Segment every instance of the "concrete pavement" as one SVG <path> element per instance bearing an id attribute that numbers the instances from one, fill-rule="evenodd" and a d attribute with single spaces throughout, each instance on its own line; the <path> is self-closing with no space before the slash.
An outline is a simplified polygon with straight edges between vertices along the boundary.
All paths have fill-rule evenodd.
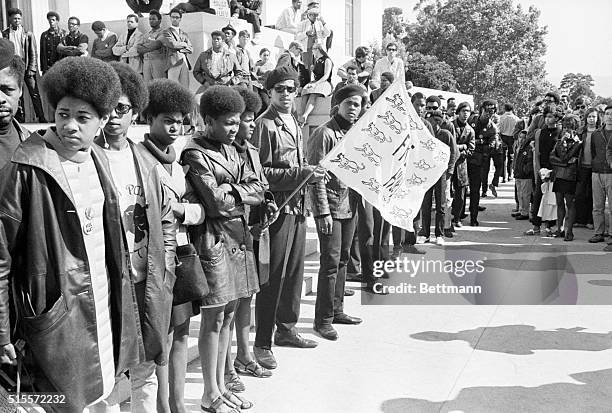
<path id="1" fill-rule="evenodd" d="M 509 216 L 513 204 L 513 183 L 500 185 L 499 198 L 486 198 L 481 201 L 487 208 L 479 218 L 481 227 L 461 227 L 445 247 L 426 245 L 423 260 L 456 260 L 460 258 L 487 258 L 485 272 L 495 274 L 497 295 L 491 294 L 485 301 L 492 305 L 469 305 L 475 298 L 467 294 L 452 296 L 452 306 L 430 297 L 412 295 L 400 297 L 386 296 L 378 306 L 377 299 L 365 293 L 346 298 L 345 309 L 348 314 L 363 317 L 364 323 L 358 326 L 336 326 L 340 336 L 338 342 L 328 342 L 312 332 L 315 295 L 303 296 L 299 330 L 305 336 L 320 341 L 317 349 L 272 348 L 280 366 L 269 379 L 243 378 L 248 390 L 242 395 L 254 402 L 253 413 L 426 412 L 612 412 L 612 304 L 612 277 L 609 269 L 612 255 L 601 252 L 605 244 L 587 244 L 592 230 L 575 229 L 576 240 L 568 243 L 558 239 L 522 236 L 522 232 L 530 226 L 524 221 L 516 221 Z M 185 401 L 189 411 L 198 412 L 203 383 L 198 359 L 188 365 Z M 526 302 L 564 303 L 571 302 L 609 304 L 602 305 L 500 305 L 506 301 L 518 301 L 523 290 Z M 449 282 L 448 275 L 436 272 L 415 277 L 427 282 Z M 307 274 L 313 275 L 316 287 L 317 255 L 311 255 L 306 258 Z M 199 323 L 193 320 L 189 351 L 194 355 Z M 387 283 L 411 282 L 407 274 L 393 273 Z M 545 281 L 536 286 L 537 274 L 544 274 Z M 121 411 L 130 411 L 127 403 Z"/>

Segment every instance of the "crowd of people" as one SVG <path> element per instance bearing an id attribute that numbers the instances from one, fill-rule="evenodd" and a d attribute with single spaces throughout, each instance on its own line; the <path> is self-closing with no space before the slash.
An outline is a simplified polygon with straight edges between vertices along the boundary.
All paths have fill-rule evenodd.
<path id="1" fill-rule="evenodd" d="M 355 56 L 336 70 L 343 82 L 331 85 L 333 65 L 325 50 L 326 27 L 315 2 L 301 19 L 299 0 L 280 16 L 278 26 L 297 35 L 275 64 L 268 49 L 261 49 L 259 62 L 254 65 L 247 49 L 250 34 L 227 26 L 211 34 L 211 48 L 201 53 L 192 68 L 187 56 L 195 51 L 180 25 L 182 9 L 171 10 L 171 28 L 160 30 L 161 13 L 149 9 L 150 32 L 142 35 L 137 28 L 139 15 L 128 15 L 126 32 L 116 36 L 100 21 L 91 25 L 96 37 L 92 50 L 76 16 L 69 19 L 68 33 L 59 27 L 60 15 L 48 12 L 49 29 L 41 37 L 42 101 L 49 105 L 54 125 L 31 134 L 20 125 L 20 99 L 24 83 L 33 97 L 39 91 L 29 49 L 36 49 L 17 8 L 9 10 L 10 26 L 0 45 L 0 362 L 17 365 L 35 390 L 66 393 L 65 411 L 118 412 L 120 376 L 130 377 L 132 412 L 185 412 L 184 393 L 190 319 L 201 315 L 198 343 L 204 386 L 200 405 L 205 412 L 233 413 L 251 408 L 253 403 L 238 394 L 246 390 L 241 374 L 267 379 L 278 366 L 271 345 L 314 348 L 318 343 L 298 333 L 308 214 L 314 216 L 321 251 L 313 329 L 324 340 L 339 340 L 334 324 L 358 325 L 362 319 L 344 313 L 344 297 L 355 293 L 345 287 L 346 280 L 364 282 L 367 294 L 385 294 L 375 288 L 374 262 L 424 252 L 415 245 L 428 242 L 443 245 L 468 216 L 470 225 L 479 226 L 480 198 L 497 195 L 498 182 L 515 182 L 516 207 L 511 214 L 534 225 L 525 235 L 547 235 L 573 240 L 573 226 L 588 226 L 595 231 L 589 242 L 603 242 L 608 234 L 603 211 L 612 194 L 612 107 L 596 108 L 584 97 L 571 102 L 550 91 L 524 119 L 515 115 L 512 103 L 505 103 L 501 115 L 496 101 L 483 99 L 476 113 L 469 103 L 411 92 L 412 105 L 431 135 L 448 145 L 451 154 L 445 172 L 426 194 L 412 232 L 390 226 L 377 209 L 318 164 L 394 81 L 405 81 L 405 72 L 394 42 L 385 45 L 386 56 L 373 63 L 369 48 L 357 47 Z M 200 260 L 207 293 L 189 302 L 175 303 L 173 293 L 186 245 Z M 329 119 L 304 138 L 301 127 L 321 97 L 332 96 Z M 173 145 L 195 114 L 202 121 L 180 154 Z M 140 144 L 128 139 L 129 128 L 140 118 L 150 126 Z M 249 349 L 250 307 L 255 296 L 255 343 Z M 187 87 L 189 69 L 201 85 L 195 94 Z M 231 341 L 236 335 L 237 353 L 232 361 Z M 301 95 L 306 104 L 296 111 L 296 98 Z M 435 212 L 434 233 L 431 237 L 432 205 Z M 491 160 L 495 176 L 488 182 Z"/>

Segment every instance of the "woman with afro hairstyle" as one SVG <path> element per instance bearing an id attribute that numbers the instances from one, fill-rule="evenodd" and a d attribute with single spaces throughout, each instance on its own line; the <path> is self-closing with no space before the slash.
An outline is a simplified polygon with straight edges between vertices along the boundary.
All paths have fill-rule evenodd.
<path id="1" fill-rule="evenodd" d="M 238 91 L 245 102 L 245 109 L 240 118 L 240 124 L 236 138 L 233 143 L 240 156 L 266 187 L 265 202 L 257 206 L 249 208 L 246 214 L 253 238 L 253 243 L 260 285 L 267 283 L 269 278 L 269 233 L 267 229 L 262 230 L 263 225 L 277 209 L 273 195 L 268 190 L 268 183 L 259 159 L 259 150 L 249 142 L 255 127 L 255 115 L 261 108 L 262 103 L 257 93 L 241 87 Z M 232 366 L 231 357 L 231 339 L 228 345 L 228 351 L 225 368 L 225 379 L 226 387 L 235 392 L 240 392 L 246 390 L 237 373 L 250 375 L 261 378 L 271 377 L 272 373 L 254 360 L 249 350 L 250 310 L 252 296 L 248 296 L 238 300 L 235 312 L 235 321 L 231 327 L 231 332 L 236 325 L 237 355 Z"/>
<path id="2" fill-rule="evenodd" d="M 132 395 L 131 406 L 134 411 L 150 412 L 156 410 L 158 383 L 155 373 L 157 365 L 167 364 L 169 349 L 168 334 L 170 322 L 174 281 L 176 237 L 171 201 L 163 184 L 157 160 L 141 145 L 137 145 L 128 138 L 128 130 L 148 101 L 148 91 L 141 76 L 126 63 L 114 62 L 110 64 L 120 78 L 121 94 L 115 107 L 111 110 L 109 120 L 96 140 L 106 154 L 118 194 L 122 222 L 130 258 L 130 271 L 134 282 L 145 349 L 145 361 L 130 370 L 131 391 Z"/>
<path id="3" fill-rule="evenodd" d="M 171 204 L 175 222 L 178 226 L 177 239 L 178 246 L 188 244 L 186 232 L 186 225 L 200 225 L 204 219 L 204 211 L 201 204 L 191 204 L 183 202 L 186 189 L 185 172 L 178 162 L 173 145 L 179 137 L 184 116 L 193 110 L 193 96 L 190 91 L 176 82 L 168 79 L 158 79 L 148 83 L 149 102 L 143 113 L 150 127 L 150 132 L 145 134 L 143 143 L 137 146 L 155 160 L 157 169 L 171 198 Z M 189 302 L 172 307 L 169 342 L 171 343 L 168 366 L 158 366 L 157 373 L 159 383 L 158 394 L 158 412 L 185 412 L 184 395 L 190 317 L 199 314 L 199 303 Z"/>
<path id="4" fill-rule="evenodd" d="M 230 337 L 230 325 L 233 318 L 237 300 L 251 296 L 259 290 L 252 238 L 250 234 L 245 209 L 247 205 L 256 206 L 262 203 L 266 186 L 248 166 L 232 144 L 239 129 L 241 115 L 244 111 L 245 105 L 239 93 L 231 87 L 218 85 L 209 87 L 203 94 L 200 101 L 200 111 L 205 123 L 205 130 L 196 134 L 182 153 L 182 163 L 189 167 L 187 175 L 195 196 L 205 209 L 206 219 L 204 224 L 190 227 L 191 240 L 197 248 L 207 277 L 210 293 L 203 298 L 199 348 L 205 387 L 201 401 L 203 410 L 207 412 L 236 412 L 235 408 L 248 409 L 253 404 L 241 399 L 225 387 L 224 378 L 226 351 Z"/>
<path id="5" fill-rule="evenodd" d="M 22 338 L 26 343 L 26 370 L 33 381 L 33 392 L 58 392 L 66 396 L 62 411 L 82 411 L 89 405 L 93 411 L 104 411 L 114 398 L 115 377 L 141 362 L 144 353 L 133 285 L 128 270 L 120 221 L 119 201 L 107 159 L 102 150 L 92 143 L 97 132 L 105 126 L 121 94 L 119 78 L 111 66 L 97 59 L 86 57 L 68 57 L 53 65 L 42 80 L 43 91 L 54 112 L 56 125 L 32 135 L 18 147 L 11 160 L 0 174 L 0 330 L 0 357 L 5 361 L 16 362 L 14 342 Z M 16 320 L 18 328 L 14 336 L 9 328 L 10 320 Z M 13 288 L 12 302 L 9 308 L 9 284 Z"/>

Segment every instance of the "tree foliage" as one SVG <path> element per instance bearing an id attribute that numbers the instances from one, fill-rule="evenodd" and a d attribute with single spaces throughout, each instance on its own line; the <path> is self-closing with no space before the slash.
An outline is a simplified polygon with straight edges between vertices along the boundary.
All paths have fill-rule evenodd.
<path id="1" fill-rule="evenodd" d="M 390 33 L 397 38 L 401 37 L 404 33 L 404 26 L 402 20 L 403 9 L 397 7 L 391 7 L 385 9 L 383 14 L 382 31 L 382 38 L 384 38 Z"/>
<path id="2" fill-rule="evenodd" d="M 473 94 L 477 102 L 487 98 L 495 98 L 501 102 L 510 101 L 519 109 L 526 110 L 530 102 L 546 83 L 543 57 L 546 51 L 544 40 L 547 29 L 537 23 L 541 12 L 532 6 L 526 11 L 519 5 L 515 5 L 513 0 L 455 0 L 444 2 L 437 0 L 421 0 L 414 9 L 418 12 L 417 23 L 408 25 L 406 42 L 408 51 L 431 55 L 453 68 L 458 89 L 463 93 Z"/>
<path id="3" fill-rule="evenodd" d="M 448 91 L 457 92 L 456 81 L 453 75 L 453 70 L 447 63 L 439 61 L 435 56 L 428 56 L 417 52 L 405 58 L 405 66 L 407 74 L 407 79 L 413 82 L 413 84 L 422 87 Z"/>
<path id="4" fill-rule="evenodd" d="M 565 74 L 560 83 L 560 89 L 566 91 L 572 101 L 581 96 L 586 96 L 592 99 L 595 99 L 595 94 L 592 89 L 595 83 L 591 75 L 590 74 L 574 73 Z"/>

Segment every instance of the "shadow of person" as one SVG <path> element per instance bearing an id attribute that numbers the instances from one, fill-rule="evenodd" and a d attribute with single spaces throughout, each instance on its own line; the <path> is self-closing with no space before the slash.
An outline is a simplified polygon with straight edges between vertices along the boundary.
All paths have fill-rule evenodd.
<path id="1" fill-rule="evenodd" d="M 538 350 L 562 350 L 585 351 L 604 351 L 612 348 L 612 331 L 605 333 L 594 333 L 584 332 L 582 327 L 567 328 L 560 328 L 553 330 L 537 330 L 534 326 L 526 325 L 504 325 L 506 326 L 482 327 L 460 331 L 456 333 L 433 331 L 420 332 L 411 335 L 410 337 L 418 340 L 434 342 L 439 341 L 466 341 L 472 348 L 484 351 L 497 352 L 518 355 L 529 355 Z"/>
<path id="2" fill-rule="evenodd" d="M 552 383 L 534 387 L 510 386 L 502 386 L 488 387 L 483 386 L 463 388 L 455 399 L 439 402 L 413 398 L 403 398 L 387 400 L 382 403 L 380 410 L 385 413 L 402 413 L 413 412 L 424 413 L 435 412 L 504 413 L 527 412 L 549 413 L 568 412 L 610 412 L 610 400 L 612 396 L 612 368 L 598 371 L 583 372 L 570 375 L 570 377 L 581 383 Z"/>

